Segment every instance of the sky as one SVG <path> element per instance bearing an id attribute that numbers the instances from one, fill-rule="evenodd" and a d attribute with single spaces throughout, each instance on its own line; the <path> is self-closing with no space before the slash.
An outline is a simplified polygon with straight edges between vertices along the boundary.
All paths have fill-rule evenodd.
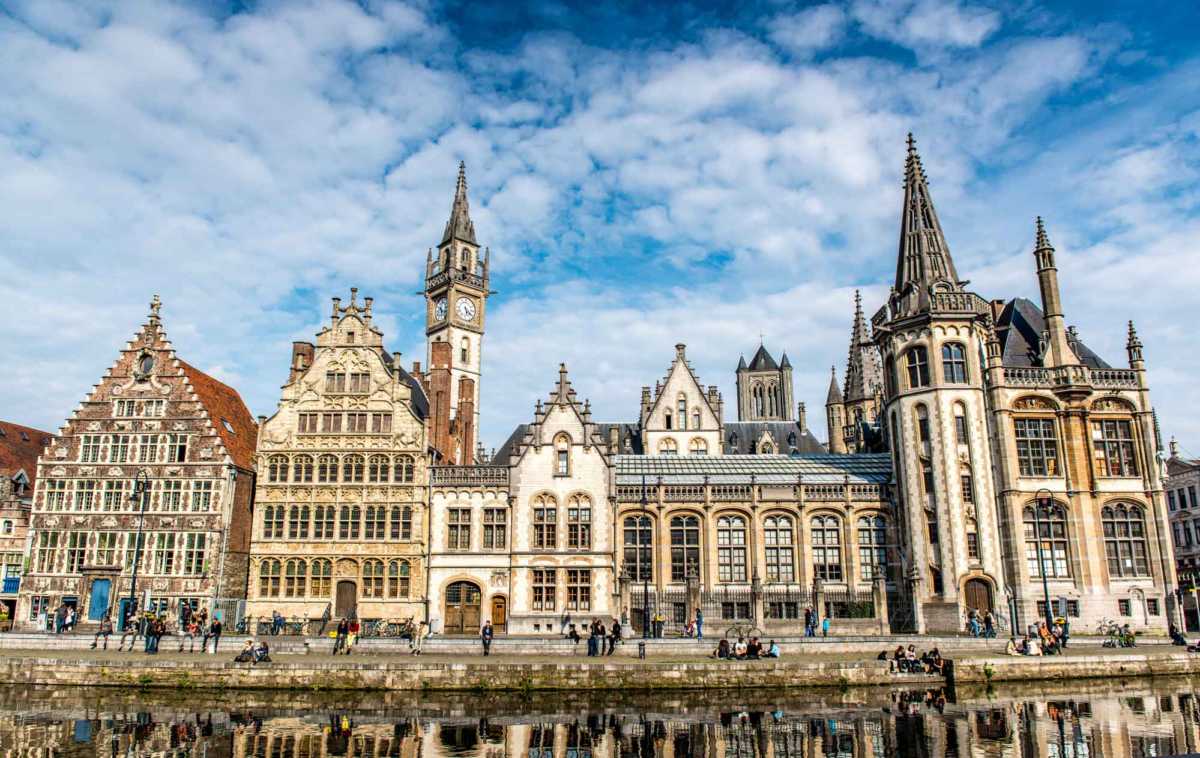
<path id="1" fill-rule="evenodd" d="M 466 161 L 476 236 L 492 250 L 492 285 L 483 350 L 482 440 L 497 447 L 553 387 L 562 361 L 598 421 L 636 420 L 641 388 L 663 377 L 680 341 L 703 383 L 720 385 L 729 421 L 736 415 L 734 367 L 762 344 L 794 365 L 795 394 L 820 439 L 831 364 L 843 375 L 856 288 L 869 314 L 880 306 L 894 277 L 906 132 L 915 134 L 957 271 L 985 298 L 1038 297 L 1033 257 L 1034 217 L 1042 215 L 1057 252 L 1067 322 L 1110 364 L 1124 366 L 1127 320 L 1138 324 L 1163 435 L 1200 457 L 1200 387 L 1195 346 L 1200 298 L 1200 5 L 1190 2 L 1040 3 L 975 0 L 852 0 L 844 4 L 587 2 L 99 2 L 2 0 L 0 9 L 0 296 L 8 314 L 0 334 L 0 418 L 57 430 L 145 320 L 151 295 L 161 294 L 163 322 L 179 356 L 237 388 L 254 414 L 272 414 L 287 376 L 292 340 L 309 340 L 326 321 L 333 296 L 370 295 L 388 347 L 424 363 L 423 265 L 448 216 L 459 160 Z"/>

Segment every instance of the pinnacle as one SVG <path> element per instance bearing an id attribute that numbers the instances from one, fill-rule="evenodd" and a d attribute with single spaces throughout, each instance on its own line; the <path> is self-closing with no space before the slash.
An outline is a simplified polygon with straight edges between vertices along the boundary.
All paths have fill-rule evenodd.
<path id="1" fill-rule="evenodd" d="M 1036 216 L 1036 238 L 1035 249 L 1039 250 L 1048 249 L 1053 249 L 1046 232 L 1043 220 L 1041 216 Z"/>
<path id="2" fill-rule="evenodd" d="M 469 214 L 469 205 L 467 193 L 467 182 L 464 161 L 460 161 L 454 196 L 450 215 L 440 244 L 444 245 L 452 239 L 458 239 L 474 245 L 476 241 L 474 227 Z"/>

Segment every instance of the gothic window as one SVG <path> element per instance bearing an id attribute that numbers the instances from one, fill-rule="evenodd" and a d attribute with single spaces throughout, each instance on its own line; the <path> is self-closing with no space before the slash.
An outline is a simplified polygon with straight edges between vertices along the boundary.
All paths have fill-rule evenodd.
<path id="1" fill-rule="evenodd" d="M 895 362 L 893 358 L 889 357 L 884 361 L 884 371 L 886 390 L 889 398 L 897 396 L 897 379 Z"/>
<path id="2" fill-rule="evenodd" d="M 383 561 L 376 559 L 369 559 L 363 562 L 362 577 L 362 598 L 384 598 L 384 570 Z"/>
<path id="3" fill-rule="evenodd" d="M 960 481 L 962 501 L 965 503 L 975 503 L 975 489 L 972 471 L 969 466 L 963 465 L 960 470 Z"/>
<path id="4" fill-rule="evenodd" d="M 308 505 L 294 505 L 289 508 L 288 519 L 288 539 L 308 539 L 309 535 L 309 527 L 310 509 Z"/>
<path id="5" fill-rule="evenodd" d="M 399 483 L 410 483 L 414 481 L 414 470 L 413 457 L 406 455 L 396 457 L 393 475 L 393 481 Z"/>
<path id="6" fill-rule="evenodd" d="M 299 455 L 293 461 L 293 468 L 292 481 L 298 483 L 309 483 L 313 481 L 314 469 L 313 457 L 306 455 Z"/>
<path id="7" fill-rule="evenodd" d="M 659 442 L 659 449 L 658 451 L 660 455 L 677 455 L 678 451 L 677 442 L 672 438 L 665 438 Z"/>
<path id="8" fill-rule="evenodd" d="M 335 506 L 331 505 L 315 505 L 313 532 L 314 539 L 321 540 L 330 540 L 334 539 L 335 533 Z"/>
<path id="9" fill-rule="evenodd" d="M 328 598 L 332 590 L 332 562 L 326 559 L 317 559 L 312 562 L 311 571 L 311 597 L 318 598 Z"/>
<path id="10" fill-rule="evenodd" d="M 960 343 L 947 343 L 942 346 L 942 357 L 943 379 L 946 384 L 965 384 L 968 380 L 966 356 L 965 347 Z"/>
<path id="11" fill-rule="evenodd" d="M 1014 418 L 1014 428 L 1020 476 L 1055 476 L 1059 474 L 1057 463 L 1057 437 L 1054 418 Z"/>
<path id="12" fill-rule="evenodd" d="M 1138 475 L 1134 452 L 1134 445 L 1130 420 L 1095 420 L 1091 422 L 1095 465 L 1098 476 L 1119 477 L 1133 477 Z"/>
<path id="13" fill-rule="evenodd" d="M 364 538 L 368 540 L 381 540 L 385 539 L 386 531 L 386 514 L 387 510 L 385 506 L 380 506 L 368 505 L 365 510 L 365 521 Z"/>
<path id="14" fill-rule="evenodd" d="M 358 455 L 349 455 L 344 458 L 343 463 L 342 482 L 357 483 L 363 481 L 364 473 L 364 461 L 362 456 Z"/>
<path id="15" fill-rule="evenodd" d="M 284 537 L 284 507 L 281 505 L 268 505 L 263 510 L 263 522 L 262 533 L 264 539 L 276 539 Z"/>
<path id="16" fill-rule="evenodd" d="M 507 548 L 507 510 L 503 508 L 485 508 L 483 514 L 483 548 L 489 550 L 502 550 Z"/>
<path id="17" fill-rule="evenodd" d="M 682 393 L 680 393 L 677 399 L 677 412 L 679 424 L 679 428 L 683 430 L 687 428 L 687 401 L 686 396 Z"/>
<path id="18" fill-rule="evenodd" d="M 183 539 L 183 564 L 182 568 L 184 575 L 193 576 L 199 576 L 205 574 L 205 565 L 207 534 L 192 532 L 185 535 Z"/>
<path id="19" fill-rule="evenodd" d="M 689 453 L 692 455 L 697 455 L 704 456 L 708 454 L 707 444 L 705 440 L 698 438 L 693 438 L 689 444 Z"/>
<path id="20" fill-rule="evenodd" d="M 361 520 L 362 512 L 360 507 L 356 505 L 354 506 L 344 505 L 339 508 L 339 533 L 338 538 L 342 540 L 356 540 L 360 539 L 361 529 Z"/>
<path id="21" fill-rule="evenodd" d="M 265 559 L 260 563 L 259 582 L 259 597 L 280 597 L 280 587 L 281 563 L 278 559 Z"/>
<path id="22" fill-rule="evenodd" d="M 287 458 L 281 455 L 270 457 L 268 463 L 268 482 L 286 482 L 288 465 Z"/>
<path id="23" fill-rule="evenodd" d="M 886 522 L 882 516 L 868 516 L 859 518 L 857 524 L 860 568 L 860 575 L 863 580 L 873 580 L 878 577 L 887 578 L 887 533 Z"/>
<path id="24" fill-rule="evenodd" d="M 700 522 L 698 516 L 674 516 L 670 522 L 671 558 L 671 579 L 675 582 L 682 582 L 691 576 L 699 576 L 700 562 Z"/>
<path id="25" fill-rule="evenodd" d="M 927 533 L 927 540 L 932 549 L 932 560 L 936 562 L 939 561 L 938 549 L 940 546 L 940 532 L 939 525 L 935 511 L 931 509 L 925 509 Z"/>
<path id="26" fill-rule="evenodd" d="M 335 482 L 337 479 L 338 462 L 336 456 L 330 455 L 323 455 L 318 458 L 317 475 L 317 481 L 321 483 Z"/>
<path id="27" fill-rule="evenodd" d="M 763 388 L 761 384 L 756 383 L 751 390 L 751 396 L 752 416 L 756 418 L 762 418 L 765 414 L 765 406 L 763 394 Z"/>
<path id="28" fill-rule="evenodd" d="M 916 346 L 907 351 L 905 356 L 907 371 L 908 385 L 909 389 L 924 387 L 929 385 L 929 370 L 927 349 L 923 346 Z"/>
<path id="29" fill-rule="evenodd" d="M 717 542 L 718 580 L 722 582 L 746 582 L 746 549 L 747 539 L 746 520 L 740 516 L 723 516 L 717 520 Z"/>
<path id="30" fill-rule="evenodd" d="M 772 455 L 776 453 L 775 448 L 773 444 L 769 441 L 765 441 L 761 443 L 759 453 L 765 455 Z"/>
<path id="31" fill-rule="evenodd" d="M 653 529 L 650 517 L 642 515 L 625 517 L 623 524 L 623 564 L 631 580 L 637 582 L 652 580 L 653 550 Z"/>
<path id="32" fill-rule="evenodd" d="M 968 430 L 965 406 L 961 403 L 955 403 L 954 408 L 954 418 L 956 443 L 960 445 L 967 445 L 969 442 Z"/>
<path id="33" fill-rule="evenodd" d="M 470 551 L 471 534 L 471 510 L 467 508 L 450 508 L 447 512 L 447 549 L 453 551 Z"/>
<path id="34" fill-rule="evenodd" d="M 567 510 L 567 548 L 575 550 L 590 550 L 592 539 L 592 505 L 590 499 L 585 495 L 574 495 L 569 500 Z"/>
<path id="35" fill-rule="evenodd" d="M 408 561 L 392 560 L 388 565 L 387 588 L 387 597 L 392 598 L 408 598 L 410 593 L 410 565 Z"/>
<path id="36" fill-rule="evenodd" d="M 555 437 L 554 442 L 555 464 L 554 475 L 560 477 L 565 477 L 570 476 L 570 455 L 571 439 L 565 434 L 560 434 Z"/>
<path id="37" fill-rule="evenodd" d="M 306 593 L 307 575 L 307 566 L 305 561 L 297 559 L 291 559 L 286 562 L 284 574 L 284 597 L 304 597 Z"/>
<path id="38" fill-rule="evenodd" d="M 698 430 L 700 429 L 701 425 L 701 415 L 699 409 L 694 409 L 692 412 L 692 428 Z"/>
<path id="39" fill-rule="evenodd" d="M 533 500 L 533 548 L 541 550 L 554 550 L 557 543 L 557 504 L 553 497 L 548 495 L 538 495 Z"/>
<path id="40" fill-rule="evenodd" d="M 390 465 L 387 456 L 379 455 L 373 455 L 368 459 L 367 474 L 367 481 L 374 483 L 387 481 L 389 472 Z"/>
<path id="41" fill-rule="evenodd" d="M 931 441 L 929 420 L 927 408 L 923 405 L 917 405 L 915 409 L 918 438 L 921 444 L 927 448 Z"/>
<path id="42" fill-rule="evenodd" d="M 1149 575 L 1149 568 L 1143 511 L 1139 506 L 1118 504 L 1114 506 L 1107 506 L 1102 509 L 1102 518 L 1109 577 L 1140 577 Z"/>
<path id="43" fill-rule="evenodd" d="M 1024 510 L 1024 534 L 1028 569 L 1031 577 L 1041 577 L 1038 551 L 1039 543 L 1041 548 L 1041 563 L 1045 568 L 1047 578 L 1065 578 L 1070 576 L 1070 568 L 1068 544 L 1066 510 L 1056 501 L 1049 510 L 1043 509 L 1035 515 L 1035 506 L 1027 506 Z"/>
<path id="44" fill-rule="evenodd" d="M 794 557 L 795 559 L 794 547 L 795 539 L 792 519 L 785 515 L 767 517 L 764 522 L 764 535 L 767 582 L 795 582 Z"/>
<path id="45" fill-rule="evenodd" d="M 813 548 L 813 576 L 826 581 L 839 582 L 843 580 L 841 543 L 841 527 L 840 520 L 833 516 L 818 516 L 811 520 L 811 541 Z"/>

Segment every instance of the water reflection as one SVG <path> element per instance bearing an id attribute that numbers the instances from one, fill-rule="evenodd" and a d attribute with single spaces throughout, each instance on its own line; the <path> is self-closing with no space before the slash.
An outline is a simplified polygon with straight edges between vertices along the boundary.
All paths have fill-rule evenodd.
<path id="1" fill-rule="evenodd" d="M 702 758 L 860 758 L 894 756 L 985 756 L 1069 758 L 1165 756 L 1196 751 L 1200 741 L 1197 700 L 1188 681 L 1130 681 L 1106 683 L 1107 688 L 1054 686 L 960 692 L 954 698 L 937 691 L 864 691 L 804 693 L 775 697 L 762 693 L 660 693 L 605 696 L 565 693 L 526 698 L 511 694 L 422 696 L 404 694 L 330 695 L 278 693 L 169 693 L 37 688 L 0 688 L 0 756 L 119 758 L 139 756 L 202 756 L 206 758 Z"/>

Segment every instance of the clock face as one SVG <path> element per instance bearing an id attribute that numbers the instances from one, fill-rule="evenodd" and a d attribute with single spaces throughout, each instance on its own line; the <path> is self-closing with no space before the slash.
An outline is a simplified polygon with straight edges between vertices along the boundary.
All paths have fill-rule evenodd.
<path id="1" fill-rule="evenodd" d="M 444 321 L 447 315 L 448 304 L 446 298 L 438 299 L 435 304 L 434 316 L 437 321 Z"/>
<path id="2" fill-rule="evenodd" d="M 463 298 L 457 299 L 456 306 L 456 311 L 458 316 L 465 321 L 472 321 L 476 314 L 476 308 L 474 302 L 468 298 Z"/>

